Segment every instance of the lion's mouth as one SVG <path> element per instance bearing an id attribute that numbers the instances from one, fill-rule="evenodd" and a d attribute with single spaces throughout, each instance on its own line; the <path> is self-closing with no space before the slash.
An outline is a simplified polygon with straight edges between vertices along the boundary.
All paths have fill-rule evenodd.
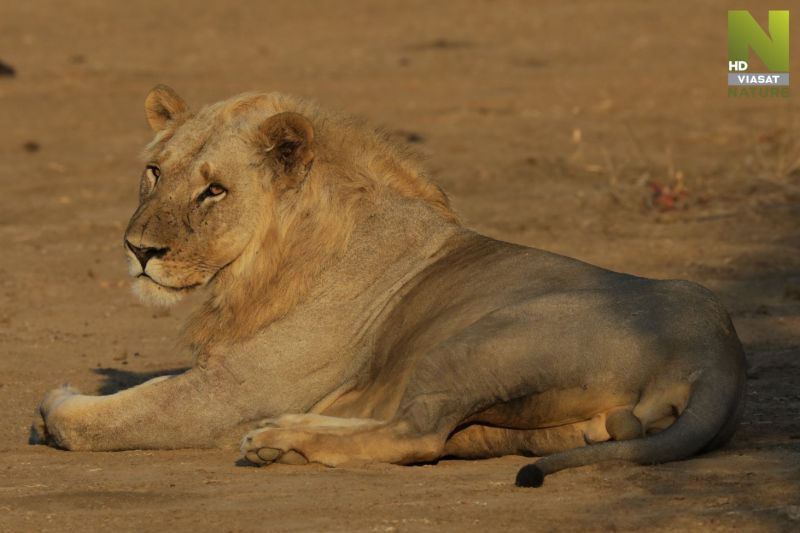
<path id="1" fill-rule="evenodd" d="M 175 292 L 185 292 L 193 289 L 199 287 L 202 283 L 196 283 L 183 286 L 177 287 L 166 285 L 157 281 L 147 274 L 143 272 L 136 277 L 139 278 L 145 278 L 152 283 L 162 288 Z"/>

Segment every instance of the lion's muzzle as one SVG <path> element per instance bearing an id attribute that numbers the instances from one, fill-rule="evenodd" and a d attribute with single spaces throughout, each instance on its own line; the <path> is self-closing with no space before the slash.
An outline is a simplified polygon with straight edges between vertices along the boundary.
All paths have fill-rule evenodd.
<path id="1" fill-rule="evenodd" d="M 143 273 L 146 269 L 146 266 L 150 259 L 163 257 L 169 250 L 169 248 L 141 247 L 134 246 L 127 238 L 125 242 L 128 248 L 135 256 L 141 266 Z"/>

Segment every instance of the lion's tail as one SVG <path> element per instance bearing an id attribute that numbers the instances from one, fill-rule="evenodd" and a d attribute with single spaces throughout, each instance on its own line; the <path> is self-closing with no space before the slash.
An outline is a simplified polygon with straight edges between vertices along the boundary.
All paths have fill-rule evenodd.
<path id="1" fill-rule="evenodd" d="M 688 405 L 672 426 L 657 434 L 627 441 L 612 441 L 552 454 L 520 469 L 516 478 L 516 485 L 523 487 L 540 487 L 546 475 L 568 468 L 582 466 L 610 460 L 623 460 L 643 464 L 654 464 L 683 459 L 699 452 L 713 449 L 726 443 L 735 429 L 743 409 L 745 372 L 739 370 L 727 373 L 727 377 L 717 375 L 705 380 L 701 377 L 694 385 Z"/>

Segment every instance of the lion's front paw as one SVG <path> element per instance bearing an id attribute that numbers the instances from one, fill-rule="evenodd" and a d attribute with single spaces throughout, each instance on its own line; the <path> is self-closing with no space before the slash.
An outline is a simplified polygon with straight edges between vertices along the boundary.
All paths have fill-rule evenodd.
<path id="1" fill-rule="evenodd" d="M 302 465 L 308 463 L 306 457 L 291 445 L 289 432 L 267 427 L 267 428 L 254 430 L 246 435 L 241 445 L 242 456 L 248 461 L 257 465 L 266 465 L 276 462 L 284 464 Z"/>
<path id="2" fill-rule="evenodd" d="M 48 420 L 51 415 L 63 401 L 72 396 L 80 394 L 78 390 L 68 385 L 64 385 L 49 392 L 45 397 L 37 409 L 30 429 L 29 440 L 29 444 L 45 444 L 50 445 L 59 444 L 52 438 L 52 432 L 48 427 Z"/>

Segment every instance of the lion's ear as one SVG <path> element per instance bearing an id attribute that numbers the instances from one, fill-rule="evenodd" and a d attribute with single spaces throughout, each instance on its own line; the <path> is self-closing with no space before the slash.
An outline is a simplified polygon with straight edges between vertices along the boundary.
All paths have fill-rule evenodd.
<path id="1" fill-rule="evenodd" d="M 300 185 L 306 176 L 314 159 L 314 130 L 310 121 L 302 115 L 294 112 L 282 112 L 266 119 L 258 128 L 259 141 L 265 150 L 267 159 L 276 174 L 276 178 L 281 180 L 285 186 L 291 188 Z"/>
<path id="2" fill-rule="evenodd" d="M 157 85 L 148 94 L 145 101 L 145 113 L 148 122 L 153 131 L 158 132 L 164 129 L 170 121 L 180 121 L 188 112 L 189 108 L 185 101 L 171 88 L 165 85 Z"/>

